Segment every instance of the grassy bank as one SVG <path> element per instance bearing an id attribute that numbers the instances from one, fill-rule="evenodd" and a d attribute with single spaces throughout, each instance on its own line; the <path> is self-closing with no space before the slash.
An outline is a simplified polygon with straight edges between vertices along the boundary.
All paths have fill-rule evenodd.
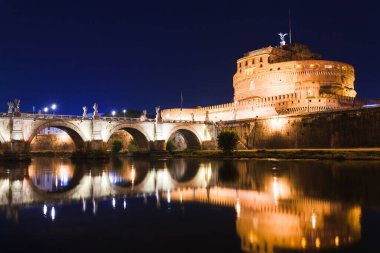
<path id="1" fill-rule="evenodd" d="M 301 149 L 299 150 L 242 150 L 236 151 L 229 153 L 224 153 L 221 151 L 211 151 L 207 150 L 174 152 L 173 155 L 175 157 L 182 157 L 205 158 L 258 158 L 260 159 L 265 158 L 288 159 L 309 159 L 332 160 L 380 160 L 380 150 L 376 150 L 370 149 L 369 150 L 357 149 L 358 150 L 352 149 L 349 150 L 345 149 L 340 150 L 338 149 L 332 149 L 330 150 L 326 149 L 316 150 L 318 149 L 308 150 Z"/>

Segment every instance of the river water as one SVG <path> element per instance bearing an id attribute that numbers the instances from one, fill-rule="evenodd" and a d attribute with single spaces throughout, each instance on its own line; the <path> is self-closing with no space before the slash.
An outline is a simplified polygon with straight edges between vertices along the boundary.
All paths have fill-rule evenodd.
<path id="1" fill-rule="evenodd" d="M 380 202 L 380 163 L 367 161 L 337 161 L 240 160 L 175 159 L 163 160 L 150 160 L 126 158 L 116 158 L 107 163 L 97 162 L 73 162 L 66 158 L 49 158 L 37 157 L 29 164 L 0 164 L 0 242 L 1 252 L 114 252 L 118 251 L 141 252 L 277 252 L 300 251 L 379 252 Z"/>

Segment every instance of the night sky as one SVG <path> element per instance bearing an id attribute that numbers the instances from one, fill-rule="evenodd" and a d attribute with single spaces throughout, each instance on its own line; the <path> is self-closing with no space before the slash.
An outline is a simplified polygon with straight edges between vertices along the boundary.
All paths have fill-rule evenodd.
<path id="1" fill-rule="evenodd" d="M 146 109 L 152 112 L 157 104 L 162 108 L 179 107 L 181 90 L 184 98 L 184 107 L 231 102 L 233 96 L 232 77 L 236 69 L 236 60 L 246 52 L 270 45 L 275 46 L 279 43 L 278 32 L 288 32 L 288 9 L 291 8 L 293 42 L 307 44 L 314 52 L 323 54 L 323 58 L 351 63 L 356 71 L 355 85 L 359 97 L 380 98 L 380 85 L 378 81 L 380 53 L 380 4 L 375 1 L 236 1 L 110 1 L 50 0 L 46 1 L 30 0 L 0 1 L 0 111 L 7 111 L 6 102 L 17 97 L 21 98 L 21 111 L 32 111 L 33 104 L 38 109 L 56 102 L 59 114 L 81 114 L 84 105 L 92 109 L 93 102 L 98 102 L 100 113 L 127 108 Z"/>

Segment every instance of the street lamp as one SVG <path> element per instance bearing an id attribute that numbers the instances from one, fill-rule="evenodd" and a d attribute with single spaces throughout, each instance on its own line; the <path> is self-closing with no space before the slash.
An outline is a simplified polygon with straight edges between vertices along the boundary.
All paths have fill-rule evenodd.
<path id="1" fill-rule="evenodd" d="M 114 109 L 111 113 L 113 117 L 116 115 L 116 111 Z"/>
<path id="2" fill-rule="evenodd" d="M 124 118 L 126 118 L 126 109 L 123 110 Z"/>
<path id="3" fill-rule="evenodd" d="M 45 114 L 47 114 L 49 110 L 48 106 L 47 108 L 46 106 L 43 110 Z"/>
<path id="4" fill-rule="evenodd" d="M 51 108 L 53 111 L 53 116 L 55 113 L 55 109 L 56 111 L 57 105 L 56 104 L 52 104 L 51 107 Z"/>

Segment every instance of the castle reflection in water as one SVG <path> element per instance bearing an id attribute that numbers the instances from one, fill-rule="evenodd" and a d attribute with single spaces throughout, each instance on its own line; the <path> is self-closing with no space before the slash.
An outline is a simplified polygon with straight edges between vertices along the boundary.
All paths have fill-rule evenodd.
<path id="1" fill-rule="evenodd" d="M 90 209 L 95 215 L 98 211 L 98 201 L 108 197 L 111 204 L 126 206 L 126 198 L 138 196 L 154 196 L 158 208 L 163 201 L 183 203 L 196 202 L 236 209 L 236 231 L 241 241 L 241 248 L 248 252 L 272 252 L 278 249 L 331 249 L 350 246 L 361 239 L 361 205 L 378 205 L 377 194 L 370 189 L 375 188 L 377 180 L 367 179 L 380 177 L 371 167 L 377 167 L 377 163 L 366 163 L 366 169 L 361 172 L 361 179 L 355 178 L 358 169 L 363 165 L 359 162 L 327 162 L 244 160 L 185 160 L 181 159 L 154 161 L 133 159 L 115 159 L 108 163 L 72 163 L 69 159 L 57 158 L 34 158 L 31 164 L 0 165 L 0 205 L 7 217 L 17 222 L 19 209 L 40 206 L 43 215 L 56 219 L 56 211 L 63 202 L 74 201 L 80 202 L 83 210 Z M 362 180 L 369 183 L 361 185 L 358 190 L 350 183 L 356 180 Z M 123 203 L 116 203 L 119 198 L 124 199 Z"/>

